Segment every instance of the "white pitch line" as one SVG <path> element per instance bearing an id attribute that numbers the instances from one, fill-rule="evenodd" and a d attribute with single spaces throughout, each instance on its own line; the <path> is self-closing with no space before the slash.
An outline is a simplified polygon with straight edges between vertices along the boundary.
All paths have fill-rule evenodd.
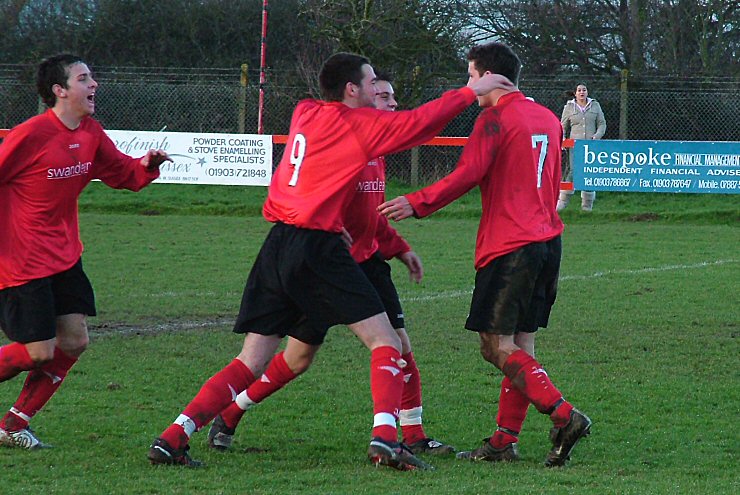
<path id="1" fill-rule="evenodd" d="M 228 291 L 230 292 L 219 293 L 215 291 L 184 291 L 180 292 L 172 291 L 163 291 L 165 292 L 152 293 L 148 293 L 143 296 L 148 297 L 171 298 L 194 297 L 237 297 L 241 297 L 242 292 Z"/>
<path id="2" fill-rule="evenodd" d="M 614 275 L 632 275 L 644 273 L 690 269 L 695 269 L 718 265 L 736 263 L 740 260 L 732 259 L 723 260 L 707 261 L 694 264 L 686 265 L 667 265 L 663 266 L 629 270 L 615 270 L 601 271 L 586 275 L 562 275 L 558 281 L 563 282 L 575 280 L 583 280 L 596 279 Z M 146 294 L 147 297 L 173 298 L 188 297 L 203 297 L 224 296 L 231 297 L 241 296 L 241 293 L 231 291 L 224 293 L 218 293 L 214 291 L 186 291 L 182 292 L 170 291 Z M 421 296 L 406 297 L 402 296 L 403 301 L 413 302 L 428 301 L 432 300 L 456 298 L 471 295 L 473 290 L 472 287 L 469 289 L 460 289 L 456 290 L 439 292 Z"/>
<path id="3" fill-rule="evenodd" d="M 724 260 L 707 261 L 689 265 L 667 265 L 659 267 L 651 267 L 634 270 L 619 270 L 600 272 L 596 272 L 590 275 L 576 275 L 564 276 L 560 278 L 560 281 L 567 280 L 581 280 L 605 277 L 611 275 L 620 275 L 624 274 L 631 275 L 635 274 L 656 272 L 677 270 L 702 268 L 712 266 L 738 262 L 738 260 L 732 259 Z"/>
<path id="4" fill-rule="evenodd" d="M 166 323 L 147 326 L 118 326 L 111 328 L 92 326 L 91 333 L 97 337 L 103 337 L 107 335 L 112 335 L 150 333 L 155 333 L 163 331 L 183 331 L 220 326 L 229 326 L 233 324 L 233 319 L 222 319 L 207 321 L 193 321 Z M 596 272 L 589 275 L 567 275 L 560 277 L 560 281 L 582 280 L 603 278 L 612 275 L 631 275 L 643 273 L 702 268 L 719 265 L 736 263 L 740 260 L 734 259 L 709 261 L 688 265 L 668 265 L 657 267 L 651 267 L 633 270 L 616 270 Z M 424 296 L 408 297 L 402 297 L 403 302 L 422 302 L 443 299 L 449 299 L 470 296 L 472 292 L 472 288 L 465 290 L 446 291 Z M 158 294 L 151 294 L 148 296 L 171 297 L 193 296 L 193 291 L 188 293 L 166 292 Z M 204 294 L 215 295 L 214 292 L 207 291 L 202 293 L 194 292 L 198 295 Z"/>
<path id="5" fill-rule="evenodd" d="M 473 289 L 471 288 L 467 290 L 446 291 L 428 295 L 424 296 L 405 297 L 401 296 L 401 300 L 404 302 L 421 302 L 442 299 L 450 299 L 462 297 L 472 295 Z"/>
<path id="6" fill-rule="evenodd" d="M 588 275 L 564 275 L 559 278 L 559 282 L 569 281 L 578 280 L 576 281 L 602 278 L 613 275 L 633 275 L 637 274 L 677 270 L 696 269 L 725 264 L 738 263 L 736 259 L 707 261 L 689 265 L 667 265 L 663 266 L 629 270 L 612 270 L 595 272 Z M 472 295 L 473 289 L 471 288 L 467 290 L 446 291 L 423 296 L 407 297 L 402 297 L 403 302 L 420 302 L 443 299 L 449 299 Z"/>

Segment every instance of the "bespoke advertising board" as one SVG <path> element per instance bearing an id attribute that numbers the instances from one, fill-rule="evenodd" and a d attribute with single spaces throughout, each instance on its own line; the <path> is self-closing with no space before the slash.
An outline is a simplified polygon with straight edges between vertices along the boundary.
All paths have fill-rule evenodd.
<path id="1" fill-rule="evenodd" d="M 574 188 L 578 190 L 609 191 L 653 192 L 709 193 L 740 194 L 740 142 L 688 142 L 654 141 L 586 140 L 576 140 L 572 150 L 573 160 Z"/>

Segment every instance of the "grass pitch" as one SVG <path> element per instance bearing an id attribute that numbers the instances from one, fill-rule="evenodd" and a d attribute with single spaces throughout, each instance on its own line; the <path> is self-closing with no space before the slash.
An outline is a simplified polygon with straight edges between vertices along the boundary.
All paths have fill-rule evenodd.
<path id="1" fill-rule="evenodd" d="M 194 434 L 191 453 L 209 465 L 201 470 L 149 466 L 145 457 L 149 443 L 175 418 L 204 382 L 238 353 L 243 338 L 230 332 L 249 268 L 269 227 L 258 215 L 264 189 L 155 185 L 137 194 L 114 191 L 93 183 L 81 199 L 85 267 L 96 289 L 99 316 L 91 320 L 92 343 L 59 392 L 32 423 L 40 437 L 57 447 L 39 453 L 0 448 L 1 493 L 115 494 L 438 493 L 559 493 L 612 494 L 737 493 L 740 482 L 737 468 L 740 437 L 735 421 L 740 405 L 738 382 L 738 289 L 740 282 L 739 234 L 740 204 L 734 196 L 602 194 L 591 215 L 578 211 L 575 203 L 563 214 L 566 225 L 560 289 L 550 327 L 538 335 L 538 358 L 565 396 L 594 419 L 593 434 L 577 446 L 569 467 L 549 470 L 541 465 L 549 448 L 549 420 L 531 409 L 519 442 L 523 461 L 512 465 L 479 464 L 426 456 L 437 471 L 404 473 L 371 467 L 365 457 L 372 415 L 369 387 L 369 353 L 344 326 L 332 329 L 311 370 L 246 415 L 230 453 L 212 452 L 205 445 L 205 431 Z M 475 193 L 440 214 L 424 220 L 408 220 L 397 226 L 424 260 L 426 275 L 422 285 L 411 285 L 400 262 L 393 265 L 423 383 L 425 428 L 429 434 L 464 449 L 472 448 L 494 431 L 500 373 L 480 358 L 476 335 L 463 329 L 473 282 L 472 260 L 478 208 Z M 21 377 L 0 385 L 0 405 L 11 406 L 22 383 Z M 388 196 L 404 191 L 396 184 Z"/>

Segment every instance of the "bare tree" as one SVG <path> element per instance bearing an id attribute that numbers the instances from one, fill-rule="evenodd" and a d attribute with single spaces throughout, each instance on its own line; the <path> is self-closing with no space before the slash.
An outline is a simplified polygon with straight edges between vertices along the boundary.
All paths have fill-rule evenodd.
<path id="1" fill-rule="evenodd" d="M 613 74 L 624 68 L 638 74 L 739 76 L 740 72 L 740 3 L 736 0 L 279 0 L 271 2 L 268 36 L 268 62 L 272 76 L 282 83 L 307 85 L 315 90 L 316 72 L 327 55 L 339 49 L 368 55 L 376 65 L 393 71 L 406 99 L 416 99 L 422 86 L 448 83 L 450 77 L 464 76 L 463 53 L 472 42 L 488 39 L 504 40 L 518 51 L 529 75 L 575 72 L 583 74 Z M 259 67 L 262 2 L 235 0 L 0 0 L 0 61 L 5 64 L 37 62 L 40 57 L 61 51 L 73 51 L 100 65 L 164 67 L 236 67 L 246 62 L 253 70 Z"/>
<path id="2" fill-rule="evenodd" d="M 524 60 L 530 74 L 576 71 L 583 73 L 609 74 L 626 68 L 634 73 L 655 72 L 666 74 L 677 73 L 700 75 L 738 75 L 738 41 L 740 37 L 740 23 L 737 19 L 739 4 L 734 0 L 493 0 L 455 1 L 457 8 L 475 34 L 477 40 L 496 39 L 504 41 L 516 48 Z"/>
<path id="3" fill-rule="evenodd" d="M 315 81 L 320 64 L 316 63 L 334 51 L 348 51 L 368 56 L 375 66 L 388 70 L 395 74 L 397 90 L 404 92 L 404 101 L 409 104 L 417 104 L 422 89 L 430 84 L 439 74 L 464 73 L 461 48 L 469 44 L 460 24 L 460 18 L 451 15 L 450 3 L 443 1 L 403 0 L 306 0 L 300 17 L 311 26 L 311 44 L 303 45 L 301 53 L 302 59 L 311 63 L 304 66 L 303 74 L 306 81 Z"/>
<path id="4" fill-rule="evenodd" d="M 63 51 L 74 51 L 85 56 L 89 38 L 89 29 L 94 17 L 95 2 L 79 0 L 61 2 L 50 0 L 5 0 L 0 3 L 0 42 L 0 60 L 6 63 L 36 62 L 45 56 Z"/>
<path id="5" fill-rule="evenodd" d="M 660 35 L 654 37 L 650 52 L 652 57 L 652 68 L 664 74 L 688 76 L 699 75 L 726 75 L 736 77 L 740 75 L 740 2 L 728 0 L 666 0 L 657 4 L 650 16 L 652 32 Z"/>
<path id="6" fill-rule="evenodd" d="M 216 67 L 237 66 L 244 62 L 259 61 L 259 49 L 261 6 L 258 2 L 245 2 L 237 0 L 98 0 L 95 21 L 93 50 L 96 64 L 160 67 Z"/>

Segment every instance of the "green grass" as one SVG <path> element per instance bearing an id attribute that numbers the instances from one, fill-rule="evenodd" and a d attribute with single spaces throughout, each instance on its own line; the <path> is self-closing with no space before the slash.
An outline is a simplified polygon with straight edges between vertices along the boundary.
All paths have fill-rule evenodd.
<path id="1" fill-rule="evenodd" d="M 332 329 L 311 370 L 246 416 L 231 453 L 212 452 L 204 446 L 205 432 L 197 433 L 192 440 L 193 454 L 209 463 L 204 470 L 153 468 L 144 459 L 148 445 L 177 415 L 205 381 L 239 352 L 242 339 L 230 331 L 245 279 L 269 225 L 258 216 L 265 189 L 155 185 L 137 194 L 113 191 L 94 183 L 80 198 L 85 267 L 96 289 L 99 316 L 90 320 L 92 343 L 57 395 L 32 422 L 40 436 L 57 447 L 40 453 L 0 449 L 2 493 L 115 494 L 435 493 L 610 494 L 737 493 L 740 483 L 737 467 L 740 442 L 736 419 L 740 404 L 738 367 L 739 205 L 737 196 L 599 194 L 593 214 L 567 209 L 561 284 L 550 327 L 538 336 L 538 357 L 562 392 L 594 419 L 593 434 L 579 445 L 568 468 L 544 469 L 549 419 L 531 410 L 520 439 L 523 461 L 513 465 L 476 464 L 427 457 L 437 468 L 435 472 L 403 473 L 372 468 L 364 458 L 372 414 L 368 381 L 368 353 L 344 326 Z M 442 214 L 397 225 L 423 259 L 426 275 L 422 285 L 410 285 L 399 262 L 394 268 L 424 386 L 425 428 L 429 433 L 464 449 L 475 446 L 494 429 L 500 373 L 480 358 L 476 334 L 463 330 L 473 280 L 472 260 L 477 220 L 477 198 L 473 193 Z M 17 378 L 0 386 L 0 404 L 9 407 L 23 382 Z M 402 185 L 393 185 L 389 197 L 405 191 Z"/>
<path id="2" fill-rule="evenodd" d="M 156 184 L 137 193 L 126 191 L 113 192 L 100 183 L 92 183 L 83 194 L 80 200 L 81 211 L 104 213 L 126 213 L 146 215 L 174 214 L 187 215 L 255 216 L 260 214 L 263 201 L 266 196 L 266 188 L 256 187 L 191 185 L 184 194 L 181 184 Z M 740 220 L 740 195 L 598 192 L 594 211 L 587 215 L 579 211 L 580 199 L 577 192 L 568 209 L 563 212 L 563 219 L 568 223 L 592 223 L 596 221 L 627 221 L 644 222 L 659 221 L 667 223 L 738 224 Z M 481 209 L 478 189 L 437 213 L 435 217 L 478 218 Z M 388 198 L 409 192 L 409 186 L 395 182 L 389 182 L 387 194 Z"/>

